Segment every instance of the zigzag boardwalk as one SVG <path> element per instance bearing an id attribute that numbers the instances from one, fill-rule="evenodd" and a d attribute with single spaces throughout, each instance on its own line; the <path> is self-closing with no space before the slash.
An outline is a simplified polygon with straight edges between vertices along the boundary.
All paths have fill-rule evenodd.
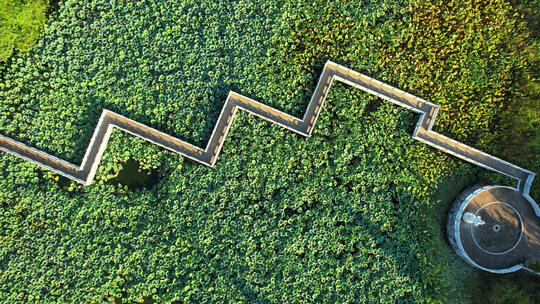
<path id="1" fill-rule="evenodd" d="M 432 127 L 439 109 L 436 105 L 328 60 L 325 65 L 309 104 L 302 120 L 231 91 L 226 100 L 209 141 L 205 149 L 196 146 L 113 112 L 104 110 L 97 125 L 90 144 L 80 166 L 72 164 L 7 137 L 0 135 L 0 149 L 86 185 L 91 184 L 113 128 L 118 128 L 174 152 L 211 167 L 215 164 L 237 110 L 241 109 L 307 137 L 311 134 L 333 81 L 340 81 L 420 114 L 413 138 L 465 160 L 488 169 L 504 174 L 517 180 L 517 188 L 527 197 L 534 173 L 497 158 L 432 131 Z M 537 213 L 540 217 L 540 211 L 536 208 Z"/>

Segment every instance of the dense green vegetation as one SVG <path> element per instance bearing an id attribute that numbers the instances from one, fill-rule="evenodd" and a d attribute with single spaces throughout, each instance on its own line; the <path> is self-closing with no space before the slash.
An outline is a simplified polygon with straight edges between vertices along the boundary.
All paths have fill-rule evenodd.
<path id="1" fill-rule="evenodd" d="M 482 292 L 475 292 L 473 299 L 474 303 L 483 304 L 532 304 L 540 302 L 540 293 L 538 290 L 538 280 L 532 277 L 519 274 L 497 275 L 489 274 L 481 274 L 479 283 L 483 286 Z"/>
<path id="2" fill-rule="evenodd" d="M 236 119 L 215 169 L 210 169 L 115 130 L 93 185 L 86 187 L 60 179 L 57 175 L 3 153 L 0 159 L 0 299 L 10 303 L 133 301 L 154 299 L 160 302 L 323 302 L 340 303 L 359 302 L 410 303 L 475 301 L 470 290 L 480 276 L 462 263 L 445 243 L 444 228 L 446 212 L 455 195 L 482 174 L 481 183 L 495 182 L 499 179 L 409 138 L 416 118 L 412 113 L 344 85 L 334 86 L 311 139 L 307 139 L 242 112 Z M 86 1 L 64 0 L 50 18 L 41 37 L 28 54 L 11 56 L 0 81 L 0 132 L 70 161 L 80 162 L 103 107 L 110 109 L 204 147 L 229 89 L 301 117 L 325 60 L 330 59 L 442 105 L 436 130 L 496 155 L 511 155 L 500 142 L 508 139 L 512 127 L 521 130 L 519 137 L 526 141 L 535 136 L 527 120 L 515 122 L 511 113 L 538 114 L 533 101 L 528 109 L 518 102 L 535 90 L 524 90 L 521 81 L 533 84 L 536 46 L 526 19 L 533 4 L 511 5 L 502 1 L 318 1 L 308 4 L 297 1 Z M 159 183 L 141 189 L 117 183 L 117 172 L 131 159 L 139 160 L 141 168 L 159 172 Z M 513 154 L 514 161 L 538 172 L 537 146 L 531 145 L 528 154 Z"/>
<path id="3" fill-rule="evenodd" d="M 49 0 L 0 0 L 0 62 L 4 62 L 16 51 L 23 53 L 28 51 L 35 43 L 41 31 L 46 20 L 46 15 L 49 5 Z"/>

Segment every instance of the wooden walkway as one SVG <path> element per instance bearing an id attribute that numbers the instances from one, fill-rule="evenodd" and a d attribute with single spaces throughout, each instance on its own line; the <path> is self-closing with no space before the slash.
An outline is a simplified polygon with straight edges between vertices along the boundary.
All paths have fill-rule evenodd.
<path id="1" fill-rule="evenodd" d="M 303 119 L 297 118 L 239 94 L 231 91 L 226 100 L 206 148 L 201 148 L 125 117 L 107 110 L 103 111 L 81 165 L 77 166 L 5 136 L 0 135 L 0 149 L 9 153 L 86 185 L 91 184 L 113 128 L 118 128 L 174 152 L 211 167 L 215 164 L 237 110 L 241 109 L 307 137 L 311 135 L 314 127 L 332 83 L 337 80 L 421 114 L 413 134 L 413 138 L 472 163 L 508 176 L 517 180 L 517 188 L 527 197 L 534 173 L 468 146 L 432 131 L 432 127 L 439 109 L 436 105 L 362 74 L 335 63 L 328 61 L 325 65 Z M 540 211 L 536 205 L 536 212 L 540 217 Z"/>

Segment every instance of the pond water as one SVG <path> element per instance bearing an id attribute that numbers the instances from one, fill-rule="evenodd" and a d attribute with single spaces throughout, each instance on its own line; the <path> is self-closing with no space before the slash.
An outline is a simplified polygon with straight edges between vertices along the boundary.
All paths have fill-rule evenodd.
<path id="1" fill-rule="evenodd" d="M 122 168 L 112 182 L 114 182 L 125 185 L 132 189 L 143 188 L 149 188 L 154 185 L 158 183 L 159 179 L 159 174 L 155 171 L 150 170 L 141 168 L 139 162 L 133 159 L 131 159 L 124 163 Z"/>

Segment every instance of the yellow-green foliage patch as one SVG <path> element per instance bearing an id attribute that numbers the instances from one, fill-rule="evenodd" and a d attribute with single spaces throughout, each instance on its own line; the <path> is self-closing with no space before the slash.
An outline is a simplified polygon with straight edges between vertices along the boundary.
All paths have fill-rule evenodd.
<path id="1" fill-rule="evenodd" d="M 49 0 L 0 0 L 0 62 L 4 62 L 12 55 L 14 51 L 25 53 L 34 45 L 41 32 L 46 20 L 46 15 L 49 5 Z"/>

